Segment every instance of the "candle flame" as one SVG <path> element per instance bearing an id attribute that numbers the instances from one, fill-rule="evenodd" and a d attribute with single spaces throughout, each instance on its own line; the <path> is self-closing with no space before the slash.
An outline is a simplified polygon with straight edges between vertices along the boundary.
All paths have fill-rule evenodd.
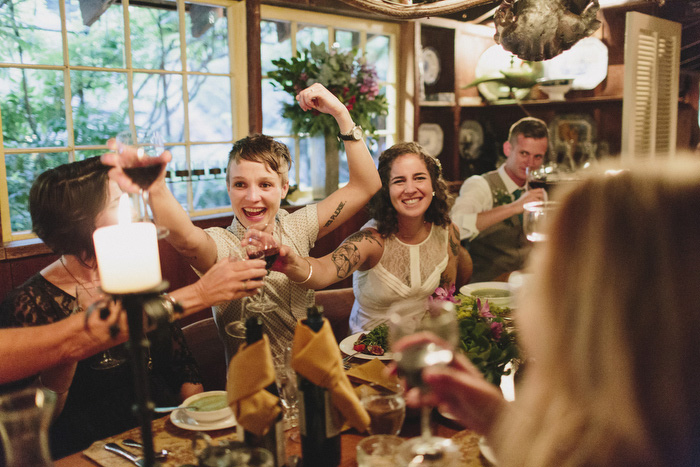
<path id="1" fill-rule="evenodd" d="M 123 193 L 120 198 L 119 202 L 118 213 L 118 224 L 127 224 L 131 223 L 132 213 L 131 203 L 129 199 L 129 195 L 127 193 Z"/>

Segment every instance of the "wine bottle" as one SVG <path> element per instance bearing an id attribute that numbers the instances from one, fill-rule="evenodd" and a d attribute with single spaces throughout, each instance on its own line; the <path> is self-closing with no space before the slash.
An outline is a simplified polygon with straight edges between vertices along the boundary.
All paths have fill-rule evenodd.
<path id="1" fill-rule="evenodd" d="M 245 430 L 244 435 L 244 443 L 251 447 L 258 447 L 267 449 L 273 454 L 275 467 L 281 467 L 285 465 L 286 460 L 286 456 L 283 415 L 281 404 L 278 399 L 278 404 L 280 412 L 266 434 L 261 436 Z M 262 319 L 260 315 L 249 317 L 246 321 L 246 343 L 250 345 L 261 340 L 263 335 L 262 324 Z M 270 393 L 279 398 L 277 384 L 274 382 L 265 389 Z"/>
<path id="2" fill-rule="evenodd" d="M 305 467 L 334 467 L 340 464 L 341 448 L 340 432 L 342 425 L 336 412 L 333 408 L 330 399 L 330 393 L 324 388 L 316 385 L 302 376 L 298 374 L 299 425 L 301 437 L 302 453 L 302 462 Z M 313 306 L 307 309 L 307 319 L 303 320 L 302 324 L 307 326 L 314 332 L 318 332 L 323 324 L 323 306 Z"/>

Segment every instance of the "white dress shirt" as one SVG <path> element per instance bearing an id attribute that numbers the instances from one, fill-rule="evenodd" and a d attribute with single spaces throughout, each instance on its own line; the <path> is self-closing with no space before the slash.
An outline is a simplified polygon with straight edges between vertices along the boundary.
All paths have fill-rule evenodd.
<path id="1" fill-rule="evenodd" d="M 479 213 L 493 209 L 493 195 L 487 181 L 480 175 L 473 175 L 466 180 L 461 187 L 459 194 L 451 211 L 451 215 L 452 221 L 460 228 L 460 240 L 468 239 L 470 241 L 477 237 L 479 231 L 476 226 L 478 212 Z M 505 170 L 505 164 L 502 164 L 497 171 L 508 191 L 511 194 L 520 188 L 507 174 Z"/>

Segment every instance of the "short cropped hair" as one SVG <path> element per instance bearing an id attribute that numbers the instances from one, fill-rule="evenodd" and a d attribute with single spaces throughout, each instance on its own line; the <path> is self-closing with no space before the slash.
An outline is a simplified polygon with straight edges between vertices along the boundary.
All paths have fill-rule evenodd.
<path id="1" fill-rule="evenodd" d="M 61 255 L 65 254 L 74 255 L 83 260 L 93 259 L 95 255 L 92 235 L 96 227 L 96 218 L 107 205 L 109 193 L 108 174 L 110 167 L 102 164 L 99 157 L 95 157 L 58 166 L 41 173 L 34 182 L 29 192 L 29 207 L 34 233 L 56 254 Z"/>
<path id="2" fill-rule="evenodd" d="M 549 138 L 549 133 L 548 128 L 545 122 L 539 119 L 532 117 L 525 117 L 514 123 L 510 128 L 508 137 L 508 141 L 512 144 L 516 144 L 518 135 L 523 135 L 523 137 L 536 139 Z"/>
<path id="3" fill-rule="evenodd" d="M 235 142 L 230 152 L 227 167 L 228 169 L 234 161 L 237 163 L 241 160 L 245 160 L 262 163 L 280 176 L 283 185 L 288 182 L 288 174 L 291 167 L 291 157 L 288 147 L 284 144 L 268 136 L 261 134 L 254 134 L 243 138 Z M 227 169 L 227 185 L 230 185 L 229 170 Z"/>

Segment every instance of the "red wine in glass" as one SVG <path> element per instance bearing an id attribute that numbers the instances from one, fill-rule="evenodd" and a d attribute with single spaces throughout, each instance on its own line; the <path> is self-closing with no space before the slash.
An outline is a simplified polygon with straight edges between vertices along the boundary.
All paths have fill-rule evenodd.
<path id="1" fill-rule="evenodd" d="M 530 189 L 534 189 L 541 188 L 545 189 L 547 188 L 547 184 L 546 179 L 534 179 L 528 181 L 528 185 Z"/>
<path id="2" fill-rule="evenodd" d="M 143 190 L 147 190 L 158 177 L 162 169 L 162 164 L 152 164 L 140 166 L 128 167 L 123 168 L 124 173 L 136 184 Z"/>

